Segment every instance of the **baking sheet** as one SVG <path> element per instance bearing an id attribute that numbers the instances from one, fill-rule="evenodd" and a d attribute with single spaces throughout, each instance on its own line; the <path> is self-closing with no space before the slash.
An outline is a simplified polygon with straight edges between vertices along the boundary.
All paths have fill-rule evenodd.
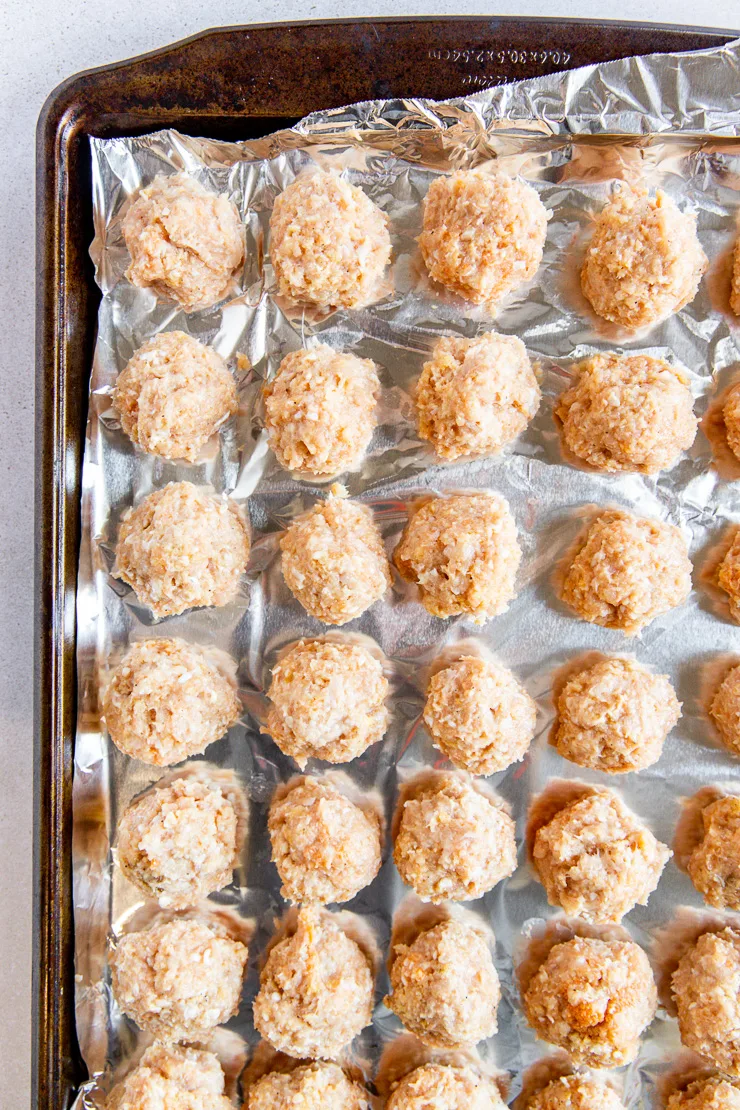
<path id="1" fill-rule="evenodd" d="M 327 483 L 297 482 L 274 463 L 261 430 L 259 392 L 286 352 L 319 340 L 376 360 L 383 385 L 379 426 L 361 470 L 342 479 L 351 494 L 371 504 L 392 552 L 414 496 L 429 491 L 490 487 L 508 497 L 524 550 L 518 596 L 508 611 L 479 629 L 463 618 L 444 622 L 430 617 L 396 576 L 393 591 L 349 627 L 375 638 L 393 666 L 393 720 L 386 739 L 347 768 L 360 786 L 381 788 L 390 820 L 399 778 L 427 765 L 445 766 L 420 723 L 425 668 L 445 645 L 473 636 L 515 672 L 539 704 L 538 733 L 527 760 L 488 780 L 516 816 L 521 865 L 515 875 L 469 908 L 492 925 L 503 992 L 498 1036 L 478 1047 L 485 1065 L 510 1073 L 513 1097 L 526 1066 L 547 1053 L 520 1016 L 512 967 L 522 931 L 554 913 L 526 865 L 522 844 L 528 801 L 551 778 L 568 777 L 609 785 L 670 845 L 682 795 L 736 777 L 736 763 L 716 745 L 702 708 L 704 679 L 715 656 L 738 651 L 738 630 L 699 580 L 687 604 L 653 623 L 637 642 L 574 619 L 553 596 L 551 574 L 591 506 L 622 506 L 681 526 L 697 569 L 728 521 L 740 521 L 738 485 L 721 477 L 703 434 L 676 467 L 655 477 L 604 477 L 565 465 L 552 416 L 553 399 L 569 384 L 572 363 L 597 350 L 625 349 L 661 355 L 687 369 L 700 416 L 733 377 L 738 356 L 736 327 L 727 312 L 727 256 L 735 235 L 740 153 L 729 90 L 737 84 L 738 44 L 693 54 L 630 59 L 515 84 L 444 104 L 416 101 L 370 102 L 309 117 L 290 131 L 244 144 L 199 140 L 169 131 L 132 139 L 92 140 L 96 238 L 92 250 L 102 294 L 83 479 L 83 535 L 78 597 L 79 726 L 75 754 L 74 886 L 78 1036 L 92 1079 L 80 1100 L 90 1104 L 145 1041 L 111 1000 L 105 963 L 105 940 L 141 909 L 141 899 L 113 867 L 110 846 L 118 814 L 131 798 L 166 773 L 125 758 L 99 729 L 99 681 L 132 639 L 171 634 L 226 650 L 238 661 L 245 716 L 204 758 L 240 775 L 252 803 L 249 851 L 231 886 L 211 899 L 256 923 L 242 1007 L 228 1028 L 254 1045 L 251 1012 L 260 959 L 283 907 L 266 831 L 267 806 L 274 786 L 297 770 L 258 729 L 270 668 L 284 643 L 326 631 L 289 595 L 280 575 L 276 540 L 284 523 L 327 492 Z M 296 313 L 275 299 L 267 233 L 272 200 L 311 162 L 339 168 L 389 214 L 394 247 L 393 290 L 375 306 L 318 318 Z M 254 541 L 247 580 L 237 601 L 223 609 L 196 611 L 157 623 L 109 573 L 118 522 L 127 507 L 170 480 L 208 484 L 248 509 Z M 510 298 L 495 318 L 429 286 L 416 247 L 423 197 L 433 177 L 452 168 L 491 165 L 530 180 L 552 213 L 543 264 L 533 282 Z M 607 199 L 616 179 L 663 189 L 696 214 L 710 269 L 693 303 L 647 335 L 627 335 L 594 320 L 578 291 L 577 262 L 591 219 Z M 439 466 L 415 434 L 409 388 L 439 334 L 473 335 L 489 327 L 520 336 L 541 368 L 543 400 L 535 420 L 510 450 L 496 458 Z M 140 184 L 181 169 L 234 198 L 247 227 L 247 261 L 234 296 L 212 310 L 187 315 L 123 280 L 127 257 L 120 231 L 122 209 Z M 552 678 L 564 663 L 588 650 L 627 652 L 672 678 L 685 714 L 654 768 L 615 779 L 569 765 L 549 747 Z M 231 363 L 239 383 L 240 413 L 222 433 L 222 448 L 197 465 L 173 464 L 135 452 L 110 411 L 110 387 L 134 350 L 155 332 L 178 328 L 212 344 Z M 645 947 L 680 905 L 702 905 L 688 880 L 671 861 L 649 906 L 632 911 L 624 924 Z M 629 1106 L 645 1098 L 678 1043 L 675 1021 L 658 1017 L 634 1065 L 618 1074 Z M 370 922 L 383 948 L 405 891 L 389 859 L 375 882 L 347 906 Z M 376 1019 L 354 1048 L 358 1059 L 376 1059 L 401 1025 L 381 1004 L 388 978 L 378 975 Z"/>

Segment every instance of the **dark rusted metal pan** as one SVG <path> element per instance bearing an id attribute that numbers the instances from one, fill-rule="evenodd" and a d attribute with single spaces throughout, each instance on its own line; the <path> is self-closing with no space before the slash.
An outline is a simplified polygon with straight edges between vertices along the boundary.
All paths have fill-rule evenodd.
<path id="1" fill-rule="evenodd" d="M 98 299 L 87 249 L 92 237 L 89 137 L 131 134 L 171 126 L 192 134 L 233 139 L 265 135 L 313 110 L 371 98 L 416 96 L 446 98 L 502 82 L 639 53 L 681 51 L 718 45 L 735 36 L 729 32 L 630 24 L 488 18 L 370 20 L 215 29 L 149 55 L 73 76 L 52 93 L 40 115 L 37 139 L 37 306 L 36 697 L 34 1032 L 34 1105 L 45 1110 L 67 1107 L 84 1073 L 74 1031 L 71 884 L 72 819 L 71 814 L 72 749 L 75 724 L 75 592 L 80 530 L 80 485 L 88 386 Z"/>

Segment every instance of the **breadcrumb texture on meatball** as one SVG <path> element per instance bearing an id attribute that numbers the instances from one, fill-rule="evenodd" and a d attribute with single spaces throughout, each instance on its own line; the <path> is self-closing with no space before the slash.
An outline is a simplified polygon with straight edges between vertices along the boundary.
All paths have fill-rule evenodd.
<path id="1" fill-rule="evenodd" d="M 163 332 L 144 343 L 135 353 L 117 379 L 112 396 L 113 404 L 120 417 L 122 428 L 132 441 L 146 452 L 169 459 L 195 461 L 204 445 L 217 430 L 237 409 L 237 394 L 234 380 L 221 355 L 182 331 Z"/>
<path id="2" fill-rule="evenodd" d="M 645 355 L 622 355 L 606 353 L 593 356 L 575 368 L 577 377 L 572 387 L 562 394 L 556 406 L 556 416 L 562 423 L 562 437 L 569 450 L 593 468 L 607 472 L 638 472 L 653 474 L 672 465 L 684 451 L 691 447 L 696 435 L 697 421 L 693 411 L 693 399 L 686 375 L 662 360 Z"/>
<path id="3" fill-rule="evenodd" d="M 226 931 L 205 921 L 192 918 L 176 918 L 163 923 L 155 922 L 144 931 L 126 933 L 117 940 L 109 959 L 113 995 L 120 1009 L 142 1029 L 163 1040 L 194 1042 L 206 1041 L 215 1029 L 238 1011 L 248 951 L 246 946 L 227 935 Z"/>
<path id="4" fill-rule="evenodd" d="M 342 625 L 358 617 L 385 594 L 392 580 L 382 538 L 368 506 L 339 496 L 331 495 L 291 523 L 280 540 L 283 576 L 289 589 L 308 613 L 326 624 Z"/>
<path id="5" fill-rule="evenodd" d="M 687 862 L 687 870 L 694 885 L 708 903 L 716 908 L 740 911 L 740 796 L 726 795 L 715 800 L 702 810 L 703 837 L 691 854 Z"/>
<path id="6" fill-rule="evenodd" d="M 407 1029 L 432 1048 L 453 1048 L 473 1044 L 494 1034 L 497 1028 L 496 1012 L 500 998 L 500 985 L 487 941 L 479 931 L 463 922 L 448 920 L 420 934 L 411 945 L 396 944 L 390 975 L 391 993 L 385 999 L 385 1005 L 397 1015 Z"/>
<path id="7" fill-rule="evenodd" d="M 424 200 L 423 229 L 419 242 L 421 253 L 430 277 L 473 303 L 494 306 L 508 294 L 532 278 L 541 264 L 547 228 L 548 213 L 533 187 L 522 180 L 501 174 L 488 174 L 477 171 L 461 171 L 434 179 Z"/>
<path id="8" fill-rule="evenodd" d="M 445 336 L 435 344 L 429 361 L 424 364 L 415 392 L 420 437 L 430 442 L 438 456 L 445 461 L 453 461 L 463 456 L 477 456 L 495 454 L 512 441 L 525 429 L 537 410 L 540 400 L 540 389 L 524 345 L 518 337 L 486 332 L 473 339 Z"/>
<path id="9" fill-rule="evenodd" d="M 562 582 L 561 598 L 580 617 L 586 621 L 634 635 L 659 616 L 682 604 L 690 593 L 692 568 L 683 536 L 678 528 L 660 521 L 617 510 L 602 512 L 591 524 Z"/>
<path id="10" fill-rule="evenodd" d="M 740 1076 L 740 932 L 736 929 L 726 928 L 720 931 L 703 933 L 683 955 L 672 978 L 672 991 L 677 1010 L 682 1043 L 728 1074 Z"/>
<path id="11" fill-rule="evenodd" d="M 460 776 L 448 774 L 436 778 L 404 802 L 394 846 L 394 859 L 402 879 L 413 888 L 422 900 L 440 903 L 446 900 L 468 900 L 478 898 L 515 870 L 517 862 L 514 822 L 504 809 Z"/>
<path id="12" fill-rule="evenodd" d="M 709 713 L 725 745 L 735 754 L 740 755 L 740 664 L 731 668 L 716 691 L 710 706 Z"/>
<path id="13" fill-rule="evenodd" d="M 388 725 L 389 713 L 386 703 L 389 687 L 380 660 L 361 644 L 317 640 L 308 642 L 300 641 L 288 651 L 274 668 L 268 694 L 270 705 L 265 730 L 285 754 L 292 756 L 302 768 L 311 757 L 334 763 L 343 763 L 352 760 L 382 738 Z"/>
<path id="14" fill-rule="evenodd" d="M 505 1105 L 496 1085 L 476 1072 L 472 1067 L 437 1063 L 429 1063 L 417 1068 L 401 1080 L 395 1088 L 387 1104 L 388 1110 L 501 1110 Z"/>
<path id="15" fill-rule="evenodd" d="M 394 552 L 394 562 L 402 577 L 419 587 L 422 605 L 434 616 L 444 618 L 461 614 L 471 615 L 480 624 L 505 610 L 516 595 L 515 580 L 521 557 L 515 522 L 505 498 L 491 492 L 439 496 L 425 503 L 411 517 Z"/>
<path id="16" fill-rule="evenodd" d="M 727 443 L 736 458 L 740 459 L 740 383 L 736 383 L 728 392 L 724 400 L 722 415 L 724 423 Z"/>
<path id="17" fill-rule="evenodd" d="M 717 576 L 719 585 L 728 595 L 728 604 L 731 617 L 736 623 L 740 623 L 740 529 L 735 535 L 729 548 L 718 568 Z"/>
<path id="18" fill-rule="evenodd" d="M 138 1065 L 111 1092 L 105 1104 L 107 1110 L 233 1110 L 232 1101 L 225 1095 L 225 1078 L 219 1059 L 211 1052 L 182 1046 L 155 1043 L 144 1052 Z"/>
<path id="19" fill-rule="evenodd" d="M 526 1100 L 526 1110 L 624 1110 L 624 1104 L 613 1089 L 607 1084 L 586 1074 L 570 1074 L 555 1079 Z"/>
<path id="20" fill-rule="evenodd" d="M 218 789 L 190 777 L 159 786 L 132 803 L 123 813 L 116 835 L 117 858 L 123 874 L 145 895 L 158 900 L 160 905 L 180 908 L 191 905 L 229 884 L 238 859 L 239 846 L 237 840 L 238 819 L 233 803 Z"/>
<path id="21" fill-rule="evenodd" d="M 666 1102 L 666 1110 L 740 1110 L 740 1085 L 729 1078 L 718 1074 L 709 1074 L 697 1078 L 681 1089 L 672 1092 Z"/>
<path id="22" fill-rule="evenodd" d="M 282 466 L 298 475 L 331 476 L 355 468 L 366 451 L 377 422 L 376 411 L 380 385 L 375 363 L 346 352 L 336 351 L 325 343 L 309 349 L 291 352 L 282 361 L 275 378 L 264 387 L 265 422 L 270 446 Z"/>
<path id="23" fill-rule="evenodd" d="M 671 853 L 623 804 L 614 792 L 604 789 L 594 789 L 591 793 L 564 807 L 536 832 L 532 854 L 533 862 L 551 905 L 559 906 L 568 914 L 578 916 L 590 922 L 617 922 L 637 904 L 644 905 L 657 885 L 664 867 Z"/>
<path id="24" fill-rule="evenodd" d="M 659 189 L 652 198 L 647 192 L 621 187 L 597 217 L 581 273 L 582 290 L 598 316 L 631 329 L 646 327 L 681 309 L 694 298 L 708 263 L 697 237 L 695 215 L 681 212 L 672 199 Z"/>
<path id="25" fill-rule="evenodd" d="M 424 721 L 437 747 L 458 767 L 474 774 L 489 775 L 504 769 L 525 756 L 534 735 L 536 724 L 536 705 L 510 671 L 490 661 L 474 656 L 465 656 L 437 672 L 430 681 L 423 715 Z"/>
<path id="26" fill-rule="evenodd" d="M 370 1101 L 366 1090 L 358 1083 L 352 1080 L 336 1063 L 328 1061 L 318 1061 L 299 1066 L 288 1072 L 273 1072 L 264 1076 L 250 1087 L 244 1110 L 370 1110 Z"/>
<path id="27" fill-rule="evenodd" d="M 566 1050 L 574 1062 L 597 1068 L 613 1068 L 629 1063 L 637 1056 L 641 1034 L 653 1019 L 657 1005 L 657 992 L 651 968 L 645 953 L 634 942 L 606 941 L 590 938 L 576 937 L 552 948 L 546 960 L 532 978 L 523 997 L 524 1013 L 530 1025 L 542 1039 Z"/>
<path id="28" fill-rule="evenodd" d="M 347 901 L 372 882 L 381 866 L 381 829 L 379 816 L 370 809 L 363 809 L 329 782 L 311 778 L 300 781 L 271 804 L 268 823 L 272 849 L 272 855 L 282 882 L 281 896 L 295 903 L 338 903 Z"/>
<path id="29" fill-rule="evenodd" d="M 681 708 L 668 676 L 654 674 L 633 660 L 611 657 L 600 661 L 579 671 L 565 683 L 557 699 L 558 718 L 554 744 L 561 755 L 578 765 L 613 774 L 637 771 L 653 765 L 661 756 L 665 739 L 681 716 Z"/>
<path id="30" fill-rule="evenodd" d="M 260 989 L 253 1008 L 255 1026 L 264 1039 L 276 1049 L 297 1058 L 336 1059 L 342 1051 L 372 1020 L 374 977 L 369 960 L 358 944 L 344 932 L 330 915 L 316 908 L 306 908 L 299 911 L 296 932 L 275 944 L 270 952 L 260 978 Z"/>
<path id="31" fill-rule="evenodd" d="M 177 301 L 187 312 L 210 307 L 226 296 L 244 260 L 244 234 L 242 224 L 234 205 L 225 194 L 215 194 L 184 173 L 171 176 L 157 176 L 152 183 L 137 194 L 122 221 L 122 233 L 132 260 L 125 275 L 134 286 L 152 289 L 159 298 Z"/>
<path id="32" fill-rule="evenodd" d="M 112 675 L 103 695 L 102 709 L 107 729 L 115 745 L 125 754 L 149 764 L 167 766 L 199 753 L 222 736 L 240 717 L 240 703 L 234 688 L 210 661 L 202 650 L 179 639 L 153 639 L 134 643 Z"/>
<path id="33" fill-rule="evenodd" d="M 270 222 L 270 255 L 280 293 L 291 301 L 325 307 L 351 308 L 370 303 L 378 294 L 382 276 L 390 260 L 391 246 L 387 218 L 362 190 L 333 171 L 309 171 L 301 174 L 276 198 Z"/>
<path id="34" fill-rule="evenodd" d="M 125 513 L 120 526 L 113 574 L 131 586 L 140 602 L 148 606 L 156 618 L 179 614 L 193 607 L 225 605 L 234 599 L 247 564 L 250 546 L 246 525 L 237 508 L 233 503 L 199 489 L 189 482 L 174 482 L 148 495 L 136 506 Z"/>

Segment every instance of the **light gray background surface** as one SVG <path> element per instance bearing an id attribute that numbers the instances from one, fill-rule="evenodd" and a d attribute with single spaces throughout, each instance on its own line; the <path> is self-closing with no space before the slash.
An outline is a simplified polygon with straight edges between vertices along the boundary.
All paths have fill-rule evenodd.
<path id="1" fill-rule="evenodd" d="M 422 14 L 495 14 L 643 20 L 690 25 L 701 22 L 740 31 L 740 0 L 716 0 L 705 8 L 691 0 L 610 0 L 502 0 L 500 9 L 472 0 L 387 0 L 290 0 L 166 0 L 143 5 L 137 0 L 6 0 L 0 19 L 0 117 L 4 130 L 0 216 L 0 316 L 3 338 L 0 347 L 0 1062 L 0 1108 L 10 1110 L 28 1106 L 30 1089 L 30 1023 L 33 759 L 32 700 L 34 433 L 34 128 L 43 101 L 58 83 L 75 72 L 142 53 L 216 25 L 303 19 Z"/>

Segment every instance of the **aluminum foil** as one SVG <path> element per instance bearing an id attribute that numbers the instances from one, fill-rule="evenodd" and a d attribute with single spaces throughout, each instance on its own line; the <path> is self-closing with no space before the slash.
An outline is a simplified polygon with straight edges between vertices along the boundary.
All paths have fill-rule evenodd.
<path id="1" fill-rule="evenodd" d="M 236 1058 L 257 1041 L 250 1017 L 261 957 L 284 907 L 270 856 L 265 820 L 271 793 L 297 769 L 259 729 L 271 667 L 286 642 L 327 631 L 291 597 L 281 578 L 276 537 L 287 521 L 326 493 L 327 485 L 297 481 L 278 467 L 267 447 L 260 416 L 260 388 L 288 351 L 320 341 L 375 360 L 384 386 L 379 425 L 362 468 L 342 478 L 351 494 L 372 505 L 391 552 L 405 522 L 408 503 L 421 492 L 488 487 L 505 495 L 514 511 L 524 552 L 517 597 L 507 612 L 478 629 L 465 619 L 435 620 L 397 577 L 391 592 L 348 628 L 374 638 L 390 661 L 393 717 L 387 737 L 346 769 L 360 788 L 380 790 L 389 822 L 399 782 L 422 767 L 445 765 L 420 721 L 427 670 L 441 650 L 471 636 L 515 672 L 538 703 L 538 733 L 527 759 L 488 781 L 516 815 L 520 865 L 513 877 L 467 908 L 492 926 L 503 994 L 496 1037 L 478 1047 L 483 1066 L 509 1074 L 512 1098 L 528 1065 L 548 1053 L 523 1020 L 513 975 L 522 937 L 538 922 L 556 917 L 527 864 L 523 842 L 528 802 L 553 778 L 575 778 L 616 788 L 663 842 L 671 844 L 682 797 L 707 784 L 737 779 L 737 763 L 717 745 L 704 711 L 704 680 L 716 656 L 738 651 L 740 632 L 700 579 L 701 563 L 728 521 L 740 521 L 740 485 L 718 467 L 704 433 L 675 467 L 655 477 L 605 477 L 565 464 L 553 419 L 553 400 L 570 382 L 573 362 L 595 351 L 615 349 L 655 353 L 685 367 L 702 417 L 737 371 L 740 331 L 728 311 L 728 260 L 740 198 L 740 144 L 736 104 L 740 44 L 692 54 L 635 58 L 512 84 L 446 103 L 415 100 L 369 102 L 312 115 L 289 130 L 246 143 L 223 143 L 164 131 L 135 138 L 92 140 L 95 230 L 92 253 L 102 294 L 83 474 L 83 534 L 77 605 L 79 724 L 75 750 L 74 894 L 78 1036 L 90 1076 L 77 1105 L 94 1105 L 146 1041 L 111 999 L 106 962 L 106 940 L 147 907 L 115 868 L 111 845 L 121 807 L 164 774 L 119 754 L 99 725 L 99 684 L 132 639 L 171 634 L 227 652 L 237 661 L 244 719 L 202 758 L 237 775 L 251 801 L 249 848 L 231 886 L 210 901 L 241 916 L 254 930 L 241 1010 L 218 1043 Z M 110 576 L 116 532 L 122 512 L 156 487 L 181 479 L 211 486 L 246 508 L 255 541 L 243 590 L 234 604 L 154 622 L 128 589 Z M 531 181 L 551 213 L 544 261 L 534 281 L 508 299 L 495 318 L 429 286 L 417 252 L 422 199 L 434 177 L 452 168 L 494 164 Z M 389 215 L 395 251 L 390 286 L 382 300 L 366 309 L 313 317 L 292 311 L 276 299 L 267 228 L 274 197 L 311 162 L 339 168 Z M 595 320 L 577 289 L 578 258 L 591 221 L 618 180 L 661 188 L 694 212 L 710 269 L 694 302 L 647 334 L 628 335 Z M 541 374 L 543 400 L 534 422 L 509 450 L 495 458 L 440 466 L 416 435 L 409 389 L 437 336 L 447 333 L 471 336 L 490 327 L 522 337 Z M 120 215 L 131 194 L 157 174 L 184 171 L 234 198 L 247 228 L 247 261 L 233 297 L 211 310 L 187 314 L 128 284 Z M 654 622 L 637 641 L 575 619 L 553 595 L 552 572 L 592 506 L 621 506 L 680 525 L 698 570 L 688 603 Z M 684 713 L 655 767 L 615 779 L 568 765 L 549 745 L 553 678 L 566 662 L 588 650 L 630 654 L 673 679 Z M 240 390 L 240 412 L 197 465 L 172 464 L 135 451 L 111 413 L 110 387 L 134 350 L 154 333 L 176 327 L 210 343 L 231 362 Z M 675 1021 L 661 1012 L 644 1040 L 638 1060 L 617 1077 L 628 1107 L 643 1104 L 679 1044 Z M 624 926 L 647 949 L 681 906 L 702 906 L 688 879 L 671 860 L 650 903 L 629 913 Z M 394 869 L 387 859 L 377 880 L 346 907 L 367 921 L 386 954 L 394 914 L 408 895 Z M 401 1026 L 382 1004 L 388 975 L 380 968 L 374 1021 L 352 1052 L 372 1069 Z"/>

